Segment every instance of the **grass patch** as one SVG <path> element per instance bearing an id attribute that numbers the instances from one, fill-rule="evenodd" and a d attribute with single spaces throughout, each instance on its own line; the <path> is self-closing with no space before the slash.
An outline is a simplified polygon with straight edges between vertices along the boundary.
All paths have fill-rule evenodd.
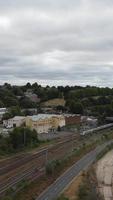
<path id="1" fill-rule="evenodd" d="M 70 199 L 66 197 L 62 194 L 61 196 L 56 199 L 58 200 L 68 200 Z"/>
<path id="2" fill-rule="evenodd" d="M 83 173 L 83 180 L 79 187 L 77 196 L 77 200 L 103 200 L 103 198 L 97 191 L 97 181 L 94 167 L 92 165 L 89 170 L 89 171 Z"/>

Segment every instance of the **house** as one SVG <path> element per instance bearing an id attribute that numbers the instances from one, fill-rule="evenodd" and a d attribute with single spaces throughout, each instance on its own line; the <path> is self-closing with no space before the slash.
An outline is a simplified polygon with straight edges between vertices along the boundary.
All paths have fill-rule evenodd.
<path id="1" fill-rule="evenodd" d="M 34 93 L 33 92 L 28 90 L 29 91 L 25 92 L 25 96 L 31 100 L 32 102 L 36 103 L 40 102 L 40 98 Z"/>
<path id="2" fill-rule="evenodd" d="M 26 119 L 26 126 L 32 129 L 33 130 L 34 128 L 37 132 L 38 133 L 46 133 L 50 131 L 54 131 L 58 129 L 58 127 L 62 127 L 65 126 L 65 120 L 64 116 L 60 115 L 48 114 L 39 114 L 37 115 L 31 116 L 27 116 Z"/>
<path id="3" fill-rule="evenodd" d="M 25 117 L 23 116 L 14 116 L 16 117 L 6 120 L 3 121 L 3 126 L 7 128 L 19 127 L 23 125 L 24 123 L 25 125 Z"/>

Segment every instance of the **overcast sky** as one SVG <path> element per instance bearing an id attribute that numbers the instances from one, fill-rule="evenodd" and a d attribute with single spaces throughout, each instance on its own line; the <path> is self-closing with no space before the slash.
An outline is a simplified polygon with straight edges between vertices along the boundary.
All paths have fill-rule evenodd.
<path id="1" fill-rule="evenodd" d="M 44 85 L 46 84 L 53 85 L 89 85 L 108 86 L 113 87 L 113 0 L 0 0 L 0 84 L 7 82 L 14 84 L 23 84 L 29 81 L 31 83 L 36 81 Z"/>

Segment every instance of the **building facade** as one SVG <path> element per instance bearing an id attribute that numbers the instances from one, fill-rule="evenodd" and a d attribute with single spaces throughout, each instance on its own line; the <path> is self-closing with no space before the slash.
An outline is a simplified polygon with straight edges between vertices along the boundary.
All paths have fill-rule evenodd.
<path id="1" fill-rule="evenodd" d="M 26 121 L 24 116 L 14 116 L 16 117 L 6 120 L 3 121 L 3 126 L 7 128 L 10 128 L 19 127 L 25 124 L 25 120 Z"/>
<path id="2" fill-rule="evenodd" d="M 57 130 L 58 127 L 62 127 L 65 126 L 65 120 L 64 116 L 59 115 L 43 114 L 39 114 L 37 115 L 31 116 L 27 116 L 26 119 L 26 126 L 32 129 L 33 130 L 34 128 L 37 132 L 38 133 L 48 133 L 49 131 L 53 131 Z"/>

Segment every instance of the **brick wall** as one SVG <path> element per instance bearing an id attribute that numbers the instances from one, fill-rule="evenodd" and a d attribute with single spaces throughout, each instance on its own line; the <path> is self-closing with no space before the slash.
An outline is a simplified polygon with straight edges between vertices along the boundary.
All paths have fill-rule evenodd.
<path id="1" fill-rule="evenodd" d="M 65 121 L 66 125 L 70 125 L 79 124 L 81 123 L 81 116 L 77 115 L 78 116 L 65 116 Z"/>

